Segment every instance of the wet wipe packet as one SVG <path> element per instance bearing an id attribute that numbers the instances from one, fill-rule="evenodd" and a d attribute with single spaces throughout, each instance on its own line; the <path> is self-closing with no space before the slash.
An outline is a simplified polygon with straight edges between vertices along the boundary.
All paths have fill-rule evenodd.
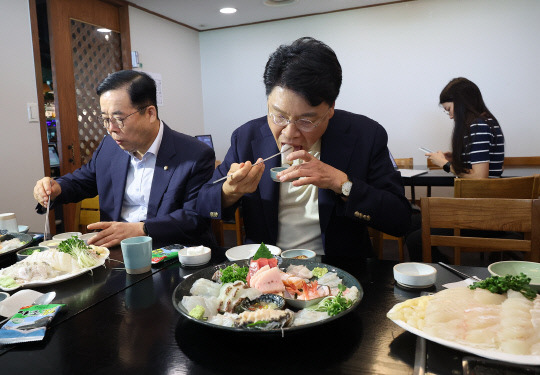
<path id="1" fill-rule="evenodd" d="M 64 304 L 50 304 L 46 305 L 33 305 L 21 308 L 9 321 L 0 328 L 0 344 L 14 344 L 22 342 L 39 341 L 44 338 L 47 327 L 53 319 L 56 314 Z"/>
<path id="2" fill-rule="evenodd" d="M 164 247 L 152 250 L 152 264 L 156 264 L 162 262 L 172 259 L 178 259 L 178 254 L 179 250 L 185 247 L 185 246 L 178 244 L 169 245 Z"/>

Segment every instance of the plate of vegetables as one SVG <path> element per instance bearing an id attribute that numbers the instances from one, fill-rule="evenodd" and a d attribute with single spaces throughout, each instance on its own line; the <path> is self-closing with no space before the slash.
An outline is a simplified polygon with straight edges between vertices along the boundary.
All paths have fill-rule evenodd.
<path id="1" fill-rule="evenodd" d="M 191 275 L 180 283 L 173 292 L 172 301 L 175 308 L 185 317 L 199 324 L 218 329 L 238 332 L 269 333 L 283 334 L 288 331 L 300 330 L 324 324 L 343 317 L 358 307 L 363 296 L 363 290 L 358 280 L 344 270 L 320 262 L 292 259 L 278 259 L 268 252 L 268 258 L 256 259 L 257 254 L 250 260 L 239 260 L 205 268 Z M 339 285 L 332 285 L 327 296 L 323 297 L 313 296 L 318 298 L 317 302 L 308 306 L 301 301 L 308 289 L 314 292 L 320 287 L 317 283 L 321 276 L 327 273 L 339 281 Z M 284 282 L 283 292 L 276 291 L 275 285 L 280 277 L 288 278 L 287 273 L 292 267 L 302 267 L 301 272 L 308 272 L 307 277 L 291 276 L 297 285 Z M 258 270 L 270 273 L 257 279 Z M 300 302 L 299 304 L 289 303 L 286 300 Z M 261 289 L 255 291 L 255 284 Z M 278 275 L 272 279 L 271 273 Z"/>
<path id="2" fill-rule="evenodd" d="M 63 241 L 59 244 L 58 249 L 51 249 L 33 253 L 25 259 L 9 267 L 0 270 L 0 290 L 9 291 L 24 287 L 34 287 L 62 282 L 79 276 L 93 269 L 103 265 L 109 254 L 109 250 L 103 247 L 87 245 L 77 237 L 73 237 Z"/>

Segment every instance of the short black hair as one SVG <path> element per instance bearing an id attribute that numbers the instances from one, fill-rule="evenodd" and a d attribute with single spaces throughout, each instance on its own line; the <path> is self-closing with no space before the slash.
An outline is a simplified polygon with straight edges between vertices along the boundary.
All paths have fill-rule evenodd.
<path id="1" fill-rule="evenodd" d="M 98 86 L 96 91 L 99 96 L 108 91 L 124 88 L 126 89 L 130 98 L 132 105 L 137 108 L 143 108 L 150 105 L 154 106 L 157 114 L 156 83 L 148 74 L 142 72 L 131 70 L 123 70 L 109 74 Z"/>
<path id="2" fill-rule="evenodd" d="M 291 90 L 304 97 L 312 106 L 317 106 L 323 102 L 333 105 L 339 93 L 342 80 L 342 69 L 335 53 L 331 48 L 322 42 L 310 37 L 304 37 L 298 39 L 289 45 L 281 45 L 268 59 L 263 76 L 267 97 L 277 85 Z"/>

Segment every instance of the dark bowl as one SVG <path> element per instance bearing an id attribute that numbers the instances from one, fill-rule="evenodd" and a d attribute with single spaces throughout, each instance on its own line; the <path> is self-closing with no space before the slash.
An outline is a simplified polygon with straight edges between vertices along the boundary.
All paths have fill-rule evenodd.
<path id="1" fill-rule="evenodd" d="M 33 246 L 31 247 L 25 248 L 21 250 L 17 251 L 17 257 L 19 261 L 26 259 L 26 258 L 32 254 L 37 251 L 38 252 L 42 251 L 49 250 L 49 248 L 44 246 Z"/>

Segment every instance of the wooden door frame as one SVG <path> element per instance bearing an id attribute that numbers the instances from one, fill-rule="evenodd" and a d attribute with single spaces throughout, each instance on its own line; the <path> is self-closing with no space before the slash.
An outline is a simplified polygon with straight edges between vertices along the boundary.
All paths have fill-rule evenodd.
<path id="1" fill-rule="evenodd" d="M 61 0 L 47 0 L 47 12 L 49 28 L 51 55 L 52 76 L 55 92 L 56 119 L 61 130 L 57 132 L 58 148 L 61 163 L 60 168 L 60 176 L 72 172 L 81 166 L 81 159 L 78 134 L 77 109 L 74 82 L 74 73 L 71 49 L 61 48 L 66 45 L 71 45 L 70 19 L 76 19 L 83 22 L 103 26 L 120 33 L 121 43 L 122 69 L 131 69 L 131 55 L 128 2 L 121 0 L 87 0 L 83 1 Z M 36 5 L 36 0 L 29 0 L 30 15 L 32 32 L 36 84 L 39 108 L 44 108 L 44 100 L 42 90 L 42 77 Z M 50 176 L 50 168 L 46 122 L 44 111 L 40 111 L 39 115 L 44 165 L 44 176 Z M 66 231 L 73 231 L 75 204 L 64 205 L 64 227 Z M 110 17 L 99 10 L 106 6 L 109 12 L 116 10 L 118 16 Z M 52 14 L 62 15 L 53 19 Z M 54 213 L 51 213 L 52 221 L 54 223 Z M 62 87 L 60 93 L 57 87 Z M 73 163 L 67 161 L 73 158 Z M 53 35 L 60 36 L 55 39 Z M 70 143 L 72 147 L 68 149 Z"/>

